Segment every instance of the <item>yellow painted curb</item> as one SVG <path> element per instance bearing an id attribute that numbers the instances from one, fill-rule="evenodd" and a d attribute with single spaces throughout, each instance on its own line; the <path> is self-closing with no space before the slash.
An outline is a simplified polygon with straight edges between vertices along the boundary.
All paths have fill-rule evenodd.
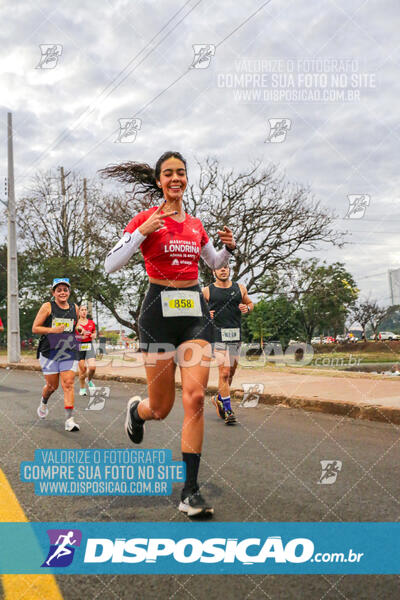
<path id="1" fill-rule="evenodd" d="M 64 600 L 60 591 L 54 575 L 9 575 L 3 574 L 1 576 L 4 595 L 4 600 Z M 16 496 L 3 471 L 0 468 L 0 522 L 28 522 L 25 513 L 20 505 Z"/>

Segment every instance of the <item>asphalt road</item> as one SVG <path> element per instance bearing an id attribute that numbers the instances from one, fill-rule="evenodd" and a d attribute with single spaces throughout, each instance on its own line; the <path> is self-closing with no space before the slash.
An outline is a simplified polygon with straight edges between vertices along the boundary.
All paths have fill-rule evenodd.
<path id="1" fill-rule="evenodd" d="M 236 408 L 240 424 L 228 428 L 218 417 L 208 398 L 205 411 L 206 430 L 200 478 L 205 496 L 213 501 L 217 521 L 399 521 L 400 495 L 399 426 L 260 404 L 257 408 Z M 36 415 L 42 384 L 41 373 L 0 370 L 0 466 L 6 474 L 29 521 L 168 521 L 173 522 L 185 521 L 186 517 L 177 511 L 180 487 L 175 484 L 172 497 L 39 497 L 34 495 L 33 484 L 19 482 L 19 468 L 21 460 L 33 460 L 35 448 L 130 448 L 123 430 L 126 401 L 132 395 L 145 393 L 145 385 L 110 382 L 110 398 L 102 411 L 84 411 L 88 399 L 77 397 L 75 419 L 82 426 L 79 433 L 64 432 L 63 396 L 58 390 L 49 402 L 50 413 L 46 421 L 39 421 Z M 317 599 L 350 598 L 365 599 L 398 597 L 399 576 L 227 576 L 76 576 L 56 577 L 65 599 L 139 599 L 210 600 L 223 597 L 231 599 Z M 183 416 L 178 389 L 176 405 L 166 421 L 147 424 L 143 448 L 172 448 L 174 460 L 180 460 L 180 428 Z M 319 485 L 322 460 L 342 461 L 342 468 L 334 485 Z"/>

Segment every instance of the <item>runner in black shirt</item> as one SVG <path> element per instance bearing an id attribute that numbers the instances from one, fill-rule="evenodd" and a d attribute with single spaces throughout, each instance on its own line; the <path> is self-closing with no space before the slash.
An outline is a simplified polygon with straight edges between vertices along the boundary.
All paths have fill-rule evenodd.
<path id="1" fill-rule="evenodd" d="M 65 431 L 79 431 L 79 426 L 73 419 L 74 399 L 74 380 L 78 365 L 75 335 L 75 328 L 77 324 L 77 305 L 67 303 L 70 295 L 70 284 L 67 278 L 60 279 L 54 279 L 52 287 L 52 300 L 43 304 L 37 314 L 32 327 L 33 333 L 41 334 L 37 354 L 46 383 L 43 389 L 42 396 L 37 412 L 40 419 L 45 419 L 48 414 L 47 402 L 52 393 L 57 389 L 60 381 L 64 392 L 64 402 L 67 418 L 65 424 Z"/>
<path id="2" fill-rule="evenodd" d="M 208 303 L 215 328 L 215 337 L 214 350 L 219 368 L 219 376 L 218 393 L 213 399 L 219 415 L 228 426 L 236 423 L 236 418 L 231 406 L 230 395 L 230 387 L 239 360 L 241 337 L 241 322 L 242 314 L 246 314 L 252 310 L 254 306 L 248 295 L 244 284 L 233 283 L 230 279 L 230 269 L 228 265 L 214 271 L 215 282 L 209 286 L 203 288 L 203 294 Z"/>

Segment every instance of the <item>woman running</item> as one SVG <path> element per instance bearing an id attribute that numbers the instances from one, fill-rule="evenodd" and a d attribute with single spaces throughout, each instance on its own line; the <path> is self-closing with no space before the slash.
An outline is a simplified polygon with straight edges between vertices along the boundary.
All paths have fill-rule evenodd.
<path id="1" fill-rule="evenodd" d="M 77 369 L 77 357 L 75 337 L 74 333 L 77 322 L 77 305 L 68 303 L 70 292 L 70 284 L 67 278 L 53 279 L 52 290 L 53 299 L 49 302 L 45 302 L 38 311 L 32 327 L 32 332 L 41 335 L 37 352 L 41 368 L 46 381 L 37 413 L 40 419 L 45 419 L 48 414 L 48 400 L 52 393 L 57 390 L 60 379 L 64 394 L 64 404 L 66 412 L 65 431 L 79 431 L 79 426 L 73 419 L 74 399 L 74 380 Z"/>
<path id="2" fill-rule="evenodd" d="M 76 329 L 76 334 L 79 350 L 79 375 L 80 387 L 79 394 L 83 396 L 87 395 L 86 386 L 86 376 L 88 379 L 88 386 L 95 389 L 95 385 L 92 381 L 96 370 L 95 353 L 92 342 L 96 337 L 96 329 L 94 321 L 87 318 L 87 306 L 82 304 L 79 308 L 78 319 L 78 323 Z"/>
<path id="3" fill-rule="evenodd" d="M 106 258 L 105 269 L 109 274 L 123 267 L 140 247 L 150 283 L 138 320 L 140 345 L 144 355 L 149 397 L 143 400 L 136 396 L 128 401 L 125 429 L 131 441 L 138 444 L 143 440 L 144 421 L 165 419 L 171 410 L 175 400 L 175 368 L 178 361 L 181 373 L 184 416 L 181 439 L 182 458 L 186 466 L 186 478 L 179 509 L 190 517 L 211 514 L 213 509 L 200 494 L 198 480 L 204 426 L 203 407 L 209 372 L 213 329 L 208 309 L 198 282 L 198 263 L 200 255 L 213 270 L 227 263 L 235 244 L 232 232 L 226 226 L 217 233 L 225 247 L 217 253 L 200 220 L 185 213 L 182 202 L 187 183 L 186 161 L 179 152 L 166 152 L 158 159 L 154 171 L 149 165 L 132 162 L 103 169 L 103 176 L 115 177 L 121 181 L 134 183 L 134 191 L 149 194 L 152 200 L 161 200 L 160 204 L 137 214 L 126 227 L 123 236 Z"/>

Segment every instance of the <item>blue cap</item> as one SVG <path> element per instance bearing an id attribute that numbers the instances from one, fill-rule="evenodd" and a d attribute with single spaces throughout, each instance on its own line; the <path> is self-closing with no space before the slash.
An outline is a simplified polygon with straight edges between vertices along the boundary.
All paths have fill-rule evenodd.
<path id="1" fill-rule="evenodd" d="M 70 283 L 69 278 L 56 278 L 54 279 L 53 280 L 52 287 L 53 291 L 55 287 L 59 284 L 65 284 L 69 287 L 71 287 Z"/>

